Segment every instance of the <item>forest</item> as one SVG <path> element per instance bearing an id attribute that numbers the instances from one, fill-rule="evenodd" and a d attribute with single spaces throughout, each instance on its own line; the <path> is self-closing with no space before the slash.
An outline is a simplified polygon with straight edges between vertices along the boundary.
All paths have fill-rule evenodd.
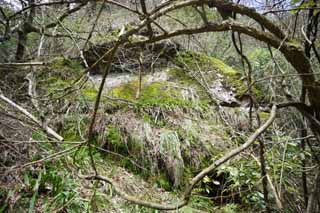
<path id="1" fill-rule="evenodd" d="M 0 213 L 39 212 L 138 212 L 147 213 L 174 212 L 191 213 L 218 212 L 225 213 L 248 212 L 298 212 L 315 213 L 320 212 L 320 44 L 318 32 L 320 16 L 320 2 L 315 0 L 81 0 L 0 0 Z"/>

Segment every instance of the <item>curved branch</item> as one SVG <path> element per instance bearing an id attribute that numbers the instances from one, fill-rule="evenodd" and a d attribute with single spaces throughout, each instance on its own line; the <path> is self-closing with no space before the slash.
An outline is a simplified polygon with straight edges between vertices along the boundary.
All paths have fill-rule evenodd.
<path id="1" fill-rule="evenodd" d="M 182 7 L 189 6 L 200 6 L 204 4 L 221 9 L 226 9 L 235 13 L 242 14 L 240 15 L 245 15 L 253 19 L 263 26 L 273 34 L 279 38 L 281 40 L 286 38 L 285 34 L 284 34 L 280 28 L 262 14 L 258 13 L 254 8 L 250 8 L 246 6 L 234 3 L 232 1 L 220 0 L 187 0 L 182 2 L 172 1 L 167 1 L 165 2 L 161 5 L 150 12 L 151 18 L 156 17 L 164 11 L 168 10 L 169 11 Z"/>
<path id="2" fill-rule="evenodd" d="M 230 11 L 241 14 L 241 15 L 245 15 L 255 20 L 260 24 L 262 25 L 272 33 L 280 39 L 284 39 L 285 35 L 280 28 L 263 15 L 257 12 L 254 8 L 250 8 L 243 5 L 238 4 L 223 0 L 206 0 L 205 2 L 216 8 L 227 9 Z"/>
<path id="3" fill-rule="evenodd" d="M 263 15 L 257 12 L 254 8 L 250 8 L 246 6 L 234 3 L 231 2 L 233 1 L 217 0 L 187 0 L 183 2 L 179 2 L 173 1 L 170 5 L 170 1 L 164 3 L 157 8 L 165 8 L 162 10 L 160 9 L 156 9 L 150 12 L 150 15 L 154 16 L 158 16 L 156 15 L 163 12 L 163 11 L 175 9 L 182 7 L 189 6 L 200 6 L 204 4 L 210 5 L 211 7 L 215 7 L 221 9 L 226 9 L 235 13 L 248 16 L 256 21 L 261 25 L 262 25 L 273 34 L 279 38 L 280 39 L 285 39 L 286 37 L 285 35 L 280 28 L 267 18 Z"/>
<path id="4" fill-rule="evenodd" d="M 72 8 L 74 9 L 69 10 L 60 16 L 57 21 L 46 25 L 44 28 L 47 29 L 52 28 L 56 26 L 66 18 L 73 13 L 76 12 L 86 5 L 88 2 L 89 1 L 84 1 L 84 2 L 80 4 L 76 7 Z"/>
<path id="5" fill-rule="evenodd" d="M 56 5 L 69 4 L 74 3 L 78 3 L 82 1 L 78 0 L 72 0 L 70 1 L 66 0 L 62 0 L 60 1 L 48 2 L 36 3 L 23 8 L 15 13 L 9 16 L 8 19 L 12 19 L 17 16 L 20 15 L 26 11 L 36 7 L 47 6 Z"/>
<path id="6" fill-rule="evenodd" d="M 139 15 L 139 16 L 142 15 L 139 11 L 132 9 L 129 7 L 123 4 L 116 1 L 111 0 L 107 0 L 109 1 L 106 1 L 106 3 L 109 3 L 119 7 L 128 11 Z"/>
<path id="7" fill-rule="evenodd" d="M 98 176 L 93 176 L 85 177 L 86 179 L 93 180 L 91 179 L 100 180 L 110 184 L 114 189 L 116 193 L 120 195 L 123 199 L 132 203 L 150 208 L 161 210 L 176 210 L 188 204 L 188 200 L 183 200 L 177 203 L 176 205 L 172 204 L 162 204 L 151 202 L 146 201 L 138 199 L 137 196 L 133 196 L 129 195 L 121 190 L 119 186 L 111 179 L 103 176 L 97 175 Z"/>
<path id="8" fill-rule="evenodd" d="M 163 40 L 182 35 L 201 34 L 199 33 L 213 32 L 236 31 L 250 36 L 258 40 L 268 43 L 276 48 L 283 48 L 281 40 L 275 37 L 270 33 L 261 31 L 255 28 L 244 25 L 239 22 L 231 20 L 227 20 L 220 23 L 216 22 L 209 22 L 208 25 L 196 28 L 181 29 L 157 36 L 153 37 L 152 39 L 135 42 L 125 45 L 129 47 L 138 45 L 142 45 L 146 43 L 151 43 Z"/>
<path id="9" fill-rule="evenodd" d="M 305 86 L 307 86 L 310 93 L 309 97 L 312 104 L 317 103 L 317 99 L 313 98 L 318 96 L 314 94 L 320 93 L 320 88 L 314 87 L 315 81 L 315 75 L 308 75 L 313 73 L 310 62 L 304 53 L 303 48 L 299 45 L 292 43 L 284 41 L 276 37 L 271 33 L 262 31 L 257 29 L 232 20 L 227 20 L 220 23 L 214 22 L 208 23 L 208 25 L 196 28 L 181 29 L 154 37 L 152 39 L 135 42 L 125 45 L 128 47 L 139 45 L 143 45 L 147 43 L 151 43 L 171 38 L 176 36 L 185 35 L 197 34 L 209 32 L 213 32 L 234 31 L 242 33 L 252 37 L 258 40 L 266 43 L 275 48 L 280 50 L 291 64 L 295 68 L 299 74 Z"/>

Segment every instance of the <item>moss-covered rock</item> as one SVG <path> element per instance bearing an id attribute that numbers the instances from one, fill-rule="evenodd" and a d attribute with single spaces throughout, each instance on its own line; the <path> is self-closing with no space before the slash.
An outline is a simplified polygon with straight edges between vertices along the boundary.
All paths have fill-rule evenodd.
<path id="1" fill-rule="evenodd" d="M 135 80 L 114 88 L 109 91 L 109 95 L 116 98 L 126 99 L 127 100 L 136 102 L 140 106 L 160 106 L 164 107 L 169 106 L 178 106 L 183 107 L 190 106 L 193 104 L 188 100 L 184 99 L 181 95 L 180 91 L 175 87 L 175 85 L 165 81 L 160 81 L 148 83 L 142 80 L 141 91 L 139 91 L 139 80 Z"/>
<path id="2" fill-rule="evenodd" d="M 172 69 L 170 73 L 173 79 L 176 79 L 186 85 L 193 85 L 197 84 L 199 90 L 205 90 L 207 95 L 214 99 L 219 103 L 231 105 L 239 105 L 238 97 L 239 99 L 247 90 L 246 82 L 242 78 L 242 73 L 232 68 L 224 63 L 219 59 L 202 54 L 189 51 L 180 51 L 172 62 L 176 65 L 176 68 Z M 260 92 L 257 87 L 253 86 L 251 89 L 256 96 L 260 96 Z"/>
<path id="3" fill-rule="evenodd" d="M 181 143 L 177 133 L 174 131 L 162 131 L 160 135 L 160 154 L 164 160 L 165 167 L 171 182 L 172 182 L 174 187 L 179 187 L 182 181 L 184 170 L 184 162 L 182 157 L 181 148 Z"/>

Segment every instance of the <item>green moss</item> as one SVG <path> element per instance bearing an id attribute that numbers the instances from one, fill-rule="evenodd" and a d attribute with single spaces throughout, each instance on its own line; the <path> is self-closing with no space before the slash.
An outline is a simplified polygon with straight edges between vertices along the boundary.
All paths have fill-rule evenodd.
<path id="1" fill-rule="evenodd" d="M 237 77 L 241 74 L 220 60 L 216 58 L 208 56 L 204 54 L 188 51 L 180 51 L 175 60 L 176 63 L 181 66 L 182 65 L 192 69 L 195 70 L 201 69 L 201 71 L 210 70 L 214 69 L 217 73 L 223 74 L 229 77 Z"/>
<path id="2" fill-rule="evenodd" d="M 137 92 L 138 86 L 139 81 L 132 81 L 130 82 L 122 85 L 118 87 L 113 88 L 109 93 L 111 95 L 115 97 L 121 98 L 129 100 L 134 100 Z"/>
<path id="3" fill-rule="evenodd" d="M 213 81 L 219 78 L 226 87 L 234 87 L 238 96 L 244 92 L 247 88 L 246 84 L 241 78 L 241 73 L 227 65 L 219 59 L 202 54 L 189 51 L 181 51 L 175 59 L 174 63 L 179 67 L 172 69 L 169 73 L 171 77 L 177 79 L 181 82 L 186 85 L 191 85 L 189 84 L 197 85 L 200 90 L 202 88 L 198 86 L 191 74 L 197 76 L 201 79 L 197 71 L 201 71 L 209 84 Z M 257 88 L 253 88 L 254 93 L 258 92 Z"/>
<path id="4" fill-rule="evenodd" d="M 190 85 L 195 84 L 195 80 L 184 70 L 180 68 L 171 68 L 168 73 L 171 78 L 178 81 L 183 85 Z"/>
<path id="5" fill-rule="evenodd" d="M 287 41 L 287 45 L 288 44 L 297 48 L 302 48 L 301 42 L 299 40 L 295 39 L 290 39 Z"/>
<path id="6" fill-rule="evenodd" d="M 98 92 L 93 88 L 84 88 L 86 89 L 81 90 L 81 94 L 83 95 L 86 100 L 90 101 L 94 101 L 96 99 L 97 95 Z"/>
<path id="7" fill-rule="evenodd" d="M 119 28 L 114 30 L 108 33 L 102 33 L 104 34 L 99 33 L 94 40 L 97 43 L 109 42 L 117 40 L 118 36 L 120 32 Z"/>
<path id="8" fill-rule="evenodd" d="M 239 77 L 240 73 L 224 63 L 220 60 L 216 58 L 210 58 L 211 64 L 214 67 L 219 71 L 220 71 L 221 74 L 223 74 L 228 77 Z"/>
<path id="9" fill-rule="evenodd" d="M 172 189 L 172 187 L 166 175 L 162 173 L 161 173 L 157 179 L 156 182 L 157 186 L 166 190 L 167 191 L 171 191 Z"/>
<path id="10" fill-rule="evenodd" d="M 74 81 L 80 77 L 83 73 L 83 68 L 78 60 L 74 60 L 63 58 L 55 58 L 50 62 L 48 66 L 39 69 L 39 73 L 38 71 L 36 78 L 39 79 L 38 87 L 42 89 L 42 91 L 48 95 L 52 96 L 52 98 L 62 97 L 66 97 L 67 90 L 71 89 Z"/>
<path id="11" fill-rule="evenodd" d="M 123 145 L 123 143 L 121 133 L 118 129 L 112 126 L 108 126 L 107 140 L 109 143 L 118 147 L 124 148 Z"/>
<path id="12" fill-rule="evenodd" d="M 68 81 L 63 80 L 58 77 L 54 76 L 50 76 L 52 77 L 49 77 L 46 83 L 47 85 L 47 91 L 50 93 L 55 93 L 55 91 L 59 90 L 63 90 L 61 89 L 66 88 L 70 86 L 72 84 Z"/>
<path id="13" fill-rule="evenodd" d="M 242 74 L 238 71 L 227 65 L 222 61 L 216 58 L 208 56 L 204 54 L 187 51 L 180 51 L 174 61 L 178 68 L 171 69 L 169 72 L 170 76 L 174 79 L 176 79 L 184 85 L 190 86 L 190 84 L 197 86 L 200 91 L 202 88 L 195 80 L 194 78 L 201 78 L 199 71 L 205 76 L 206 80 L 209 84 L 215 80 L 220 79 L 225 86 L 234 88 L 236 92 L 236 97 L 240 97 L 243 93 L 247 91 L 247 85 L 245 81 L 241 78 Z M 261 89 L 255 85 L 250 89 L 254 93 L 258 100 L 262 95 Z M 203 98 L 208 98 L 201 94 L 199 95 Z"/>
<path id="14" fill-rule="evenodd" d="M 270 115 L 270 113 L 264 112 L 259 112 L 259 115 L 262 121 L 264 121 L 268 119 Z"/>
<path id="15" fill-rule="evenodd" d="M 138 105 L 143 106 L 189 106 L 191 103 L 188 101 L 181 99 L 181 95 L 180 95 L 179 91 L 174 88 L 172 88 L 168 82 L 161 81 L 159 82 L 155 82 L 148 84 L 144 82 L 142 83 L 142 87 L 139 98 L 136 98 L 139 86 L 139 81 L 136 80 L 112 89 L 109 93 L 109 95 L 119 98 L 125 99 L 137 102 Z"/>
<path id="16" fill-rule="evenodd" d="M 62 77 L 64 76 L 67 77 L 78 77 L 81 72 L 83 69 L 83 67 L 79 61 L 79 60 L 68 59 L 66 58 L 58 57 L 56 58 L 50 62 L 49 69 L 62 74 L 61 78 Z"/>

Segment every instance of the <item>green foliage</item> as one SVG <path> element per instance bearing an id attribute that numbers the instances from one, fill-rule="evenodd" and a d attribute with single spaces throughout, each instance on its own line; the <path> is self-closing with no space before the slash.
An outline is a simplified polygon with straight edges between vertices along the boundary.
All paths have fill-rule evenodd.
<path id="1" fill-rule="evenodd" d="M 156 180 L 156 183 L 157 187 L 165 189 L 166 191 L 170 191 L 172 190 L 172 186 L 168 180 L 167 175 L 166 175 L 163 173 L 162 173 L 159 175 L 158 176 Z"/>
<path id="2" fill-rule="evenodd" d="M 49 167 L 44 171 L 43 178 L 41 183 L 41 187 L 50 189 L 50 196 L 54 199 L 44 199 L 44 209 L 47 211 L 51 211 L 58 208 L 67 208 L 69 212 L 75 212 L 84 211 L 88 206 L 88 202 L 79 199 L 81 195 L 77 189 L 79 186 L 77 181 L 70 175 L 68 171 L 58 167 Z"/>
<path id="3" fill-rule="evenodd" d="M 258 207 L 259 209 L 263 209 L 265 208 L 265 204 L 263 195 L 262 193 L 258 191 L 255 191 L 249 194 L 243 199 L 244 201 L 244 203 L 254 206 Z"/>
<path id="4" fill-rule="evenodd" d="M 252 68 L 255 72 L 254 74 L 256 75 L 264 71 L 266 68 L 270 63 L 271 58 L 269 50 L 265 48 L 258 48 L 260 49 L 255 49 L 250 52 L 248 56 L 249 59 L 252 63 Z"/>
<path id="5" fill-rule="evenodd" d="M 83 71 L 83 67 L 79 61 L 80 60 L 64 58 L 58 57 L 51 61 L 50 64 L 49 69 L 55 73 L 59 73 L 63 75 L 59 76 L 64 80 L 70 80 L 75 77 L 79 77 L 82 73 L 80 72 Z"/>
<path id="6" fill-rule="evenodd" d="M 77 119 L 80 119 L 76 117 L 78 115 L 73 115 L 69 117 L 67 117 L 64 121 L 64 126 L 61 134 L 64 138 L 65 141 L 82 141 L 82 139 L 79 133 L 79 130 L 82 132 L 84 133 L 86 129 L 86 125 L 88 121 L 87 119 L 84 119 L 79 122 L 79 124 L 78 123 Z M 80 125 L 79 128 L 78 130 L 78 124 L 79 125 Z"/>
<path id="7" fill-rule="evenodd" d="M 207 212 L 211 212 L 214 208 L 214 205 L 212 201 L 206 197 L 202 196 L 192 196 L 190 199 L 190 203 L 188 205 L 189 209 L 190 207 L 192 211 L 194 209 L 199 209 Z M 190 213 L 190 208 L 189 211 Z M 186 212 L 188 212 L 187 210 Z"/>
<path id="8" fill-rule="evenodd" d="M 16 49 L 17 41 L 15 39 L 11 39 L 5 42 L 0 42 L 0 62 L 7 62 L 12 59 L 10 56 L 14 57 L 13 56 Z M 0 25 L 0 31 L 3 32 L 4 29 L 1 29 L 2 27 L 2 25 Z M 1 68 L 0 70 L 1 72 Z"/>
<path id="9" fill-rule="evenodd" d="M 95 101 L 98 93 L 96 89 L 92 88 L 85 88 L 81 90 L 81 93 L 84 97 L 86 101 L 90 101 L 91 102 Z"/>
<path id="10" fill-rule="evenodd" d="M 108 126 L 107 141 L 111 144 L 116 146 L 120 148 L 125 148 L 125 146 L 124 146 L 122 138 L 121 133 L 118 129 L 112 126 Z"/>
<path id="11" fill-rule="evenodd" d="M 19 212 L 23 209 L 32 212 L 38 211 L 40 207 L 44 212 L 51 212 L 60 208 L 68 209 L 68 212 L 77 212 L 86 211 L 88 204 L 86 201 L 79 199 L 81 196 L 78 189 L 79 185 L 73 178 L 69 172 L 69 171 L 63 168 L 64 163 L 63 160 L 53 166 L 48 163 L 42 169 L 38 170 L 28 170 L 24 173 L 23 182 L 24 180 L 23 189 L 20 189 L 20 194 L 21 198 L 16 201 L 15 206 L 12 206 L 13 210 Z M 14 195 L 7 194 L 7 198 Z"/>
<path id="12" fill-rule="evenodd" d="M 229 204 L 228 204 L 221 209 L 222 211 L 222 213 L 236 213 L 242 210 L 239 209 L 239 206 L 236 204 L 231 203 Z"/>
<path id="13" fill-rule="evenodd" d="M 195 80 L 189 75 L 188 74 L 185 70 L 182 69 L 177 67 L 178 68 L 173 68 L 169 70 L 169 74 L 171 78 L 177 81 L 178 79 L 179 83 L 180 83 L 185 86 L 190 85 L 196 84 Z"/>

